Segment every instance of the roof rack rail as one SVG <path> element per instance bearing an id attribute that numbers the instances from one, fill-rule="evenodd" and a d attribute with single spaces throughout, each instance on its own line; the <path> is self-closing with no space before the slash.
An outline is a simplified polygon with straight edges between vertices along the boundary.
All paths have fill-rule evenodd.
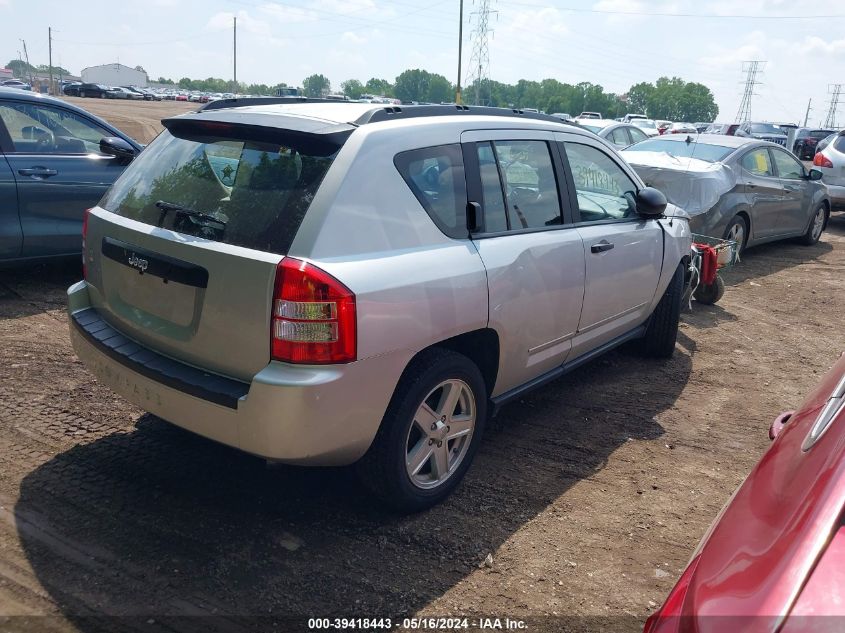
<path id="1" fill-rule="evenodd" d="M 503 108 L 484 106 L 473 106 L 449 104 L 445 105 L 413 105 L 387 106 L 374 109 L 366 113 L 353 122 L 358 125 L 380 122 L 397 119 L 463 115 L 467 116 L 478 115 L 521 118 L 566 124 L 577 125 L 554 116 L 516 109 Z"/>
<path id="2" fill-rule="evenodd" d="M 303 96 L 287 96 L 283 97 L 245 97 L 221 99 L 204 104 L 198 111 L 202 111 L 232 108 L 256 105 L 269 105 L 299 103 L 356 103 L 351 101 L 345 101 L 333 99 L 311 98 Z"/>

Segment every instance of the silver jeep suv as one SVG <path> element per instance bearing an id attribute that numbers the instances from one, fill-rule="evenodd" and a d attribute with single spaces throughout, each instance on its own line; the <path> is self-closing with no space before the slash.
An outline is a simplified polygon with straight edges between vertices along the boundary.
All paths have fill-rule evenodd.
<path id="1" fill-rule="evenodd" d="M 673 353 L 690 244 L 686 215 L 644 184 L 608 143 L 588 132 L 554 118 L 515 111 L 459 106 L 384 107 L 373 104 L 300 102 L 259 104 L 202 111 L 164 120 L 166 130 L 140 154 L 85 220 L 83 256 L 85 279 L 69 288 L 70 328 L 75 351 L 96 377 L 136 405 L 185 429 L 270 460 L 309 465 L 356 464 L 367 487 L 394 506 L 409 511 L 425 508 L 447 497 L 463 477 L 479 445 L 487 417 L 503 404 L 629 340 L 650 356 L 667 357 Z"/>

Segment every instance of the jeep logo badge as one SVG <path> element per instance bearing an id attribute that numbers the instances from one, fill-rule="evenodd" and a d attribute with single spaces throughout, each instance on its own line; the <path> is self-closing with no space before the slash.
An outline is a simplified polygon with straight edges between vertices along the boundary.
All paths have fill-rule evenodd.
<path id="1" fill-rule="evenodd" d="M 149 264 L 148 260 L 140 258 L 133 252 L 128 259 L 128 265 L 132 267 L 136 268 L 142 273 L 147 270 Z"/>

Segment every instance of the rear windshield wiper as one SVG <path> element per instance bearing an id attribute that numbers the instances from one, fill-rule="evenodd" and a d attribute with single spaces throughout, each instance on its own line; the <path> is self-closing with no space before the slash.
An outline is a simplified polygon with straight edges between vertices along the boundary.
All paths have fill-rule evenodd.
<path id="1" fill-rule="evenodd" d="M 174 211 L 179 215 L 186 215 L 218 224 L 225 227 L 226 222 L 208 214 L 188 208 L 178 204 L 160 200 L 155 203 L 156 207 L 161 211 L 158 222 L 158 226 L 162 228 L 167 212 Z"/>

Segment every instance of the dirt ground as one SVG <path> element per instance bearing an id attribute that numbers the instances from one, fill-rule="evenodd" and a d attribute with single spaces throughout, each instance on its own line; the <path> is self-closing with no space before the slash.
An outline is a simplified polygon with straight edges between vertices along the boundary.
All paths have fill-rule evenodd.
<path id="1" fill-rule="evenodd" d="M 88 111 L 97 116 L 106 120 L 131 137 L 144 144 L 149 143 L 163 128 L 160 119 L 197 109 L 201 104 L 172 101 L 130 101 L 72 97 L 63 97 L 64 100 Z"/>
<path id="2" fill-rule="evenodd" d="M 841 316 L 845 308 L 845 216 L 835 214 L 819 245 L 808 247 L 788 242 L 754 248 L 725 277 L 729 287 L 717 306 L 698 305 L 683 315 L 677 352 L 671 361 L 646 361 L 619 350 L 503 409 L 488 432 L 466 481 L 445 504 L 417 516 L 399 517 L 381 511 L 358 488 L 347 469 L 269 468 L 260 460 L 191 435 L 136 409 L 96 382 L 75 357 L 68 340 L 64 290 L 81 275 L 77 265 L 55 265 L 0 272 L 0 629 L 42 631 L 258 630 L 262 625 L 282 631 L 307 627 L 307 617 L 396 617 L 412 614 L 528 618 L 530 631 L 592 630 L 635 631 L 666 596 L 714 516 L 768 445 L 767 428 L 777 413 L 796 406 L 845 348 Z M 136 113 L 164 105 L 139 103 L 126 108 L 144 125 L 154 125 Z"/>

